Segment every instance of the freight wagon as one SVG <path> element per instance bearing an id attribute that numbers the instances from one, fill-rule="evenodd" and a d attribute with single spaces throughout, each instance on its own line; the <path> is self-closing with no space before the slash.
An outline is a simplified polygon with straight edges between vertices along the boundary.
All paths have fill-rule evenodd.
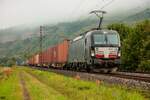
<path id="1" fill-rule="evenodd" d="M 50 47 L 44 51 L 37 55 L 32 57 L 28 60 L 28 64 L 31 65 L 39 66 L 48 67 L 61 67 L 66 65 L 68 58 L 68 54 L 69 40 L 65 39 L 67 40 L 65 40 L 62 42 L 52 47 Z"/>
<path id="2" fill-rule="evenodd" d="M 33 66 L 37 66 L 39 63 L 39 57 L 40 59 L 39 54 L 37 54 L 33 56 L 28 60 L 27 59 L 27 63 L 32 66 L 35 65 Z"/>
<path id="3" fill-rule="evenodd" d="M 51 66 L 56 67 L 61 67 L 66 65 L 68 58 L 68 52 L 69 44 L 69 40 L 64 40 L 63 42 L 55 46 L 55 49 L 54 47 L 52 54 L 53 52 L 53 60 L 54 60 L 52 64 L 54 64 Z"/>

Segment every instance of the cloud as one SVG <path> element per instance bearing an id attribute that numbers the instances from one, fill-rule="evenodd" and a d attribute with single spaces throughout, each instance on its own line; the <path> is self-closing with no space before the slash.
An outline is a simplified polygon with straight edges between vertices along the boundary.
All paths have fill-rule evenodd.
<path id="1" fill-rule="evenodd" d="M 14 26 L 22 24 L 40 23 L 44 23 L 49 22 L 53 23 L 70 20 L 78 18 L 80 16 L 87 14 L 90 10 L 97 9 L 101 8 L 102 6 L 111 1 L 112 0 L 0 0 L 0 28 L 2 28 Z M 114 0 L 114 2 L 104 9 L 110 12 L 116 11 L 119 9 L 125 10 L 133 7 L 141 5 L 149 1 L 147 0 Z"/>

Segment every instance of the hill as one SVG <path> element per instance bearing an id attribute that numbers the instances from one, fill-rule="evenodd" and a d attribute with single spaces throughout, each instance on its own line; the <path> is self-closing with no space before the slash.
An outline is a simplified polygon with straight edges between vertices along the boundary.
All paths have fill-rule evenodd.
<path id="1" fill-rule="evenodd" d="M 126 22 L 135 21 L 133 22 L 146 19 L 150 19 L 150 8 L 148 8 L 144 10 L 135 14 L 131 15 L 124 19 L 125 21 Z"/>

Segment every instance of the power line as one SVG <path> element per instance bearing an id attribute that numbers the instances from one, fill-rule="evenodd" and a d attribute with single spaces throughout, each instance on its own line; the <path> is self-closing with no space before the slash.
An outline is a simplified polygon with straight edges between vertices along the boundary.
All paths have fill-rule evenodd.
<path id="1" fill-rule="evenodd" d="M 108 6 L 113 2 L 115 1 L 113 0 L 112 0 L 106 4 L 99 9 L 102 9 Z"/>
<path id="2" fill-rule="evenodd" d="M 87 14 L 89 14 L 89 12 L 92 12 L 90 11 L 94 9 L 93 8 L 97 6 L 97 4 L 93 6 L 92 6 L 90 10 L 88 12 Z M 91 16 L 89 15 L 88 16 L 86 19 L 86 20 L 90 20 Z M 80 15 L 79 19 L 83 16 L 81 15 Z M 81 22 L 82 21 L 78 22 L 81 23 Z M 104 1 L 103 0 L 103 2 L 104 2 Z"/>
<path id="3" fill-rule="evenodd" d="M 99 23 L 99 27 L 97 28 L 101 29 L 101 25 L 103 18 L 103 14 L 104 14 L 107 13 L 102 11 L 102 13 L 101 11 L 102 15 L 100 17 L 99 14 L 97 12 L 93 12 L 97 15 L 96 16 L 100 18 Z M 111 1 L 102 6 L 100 9 L 101 10 L 106 7 L 108 6 L 113 2 L 115 1 L 113 0 L 111 0 Z M 104 0 L 101 1 L 106 2 Z M 99 10 L 95 10 L 93 11 L 97 11 Z M 90 19 L 90 17 L 87 18 Z M 97 4 L 96 6 L 98 6 Z"/>
<path id="4" fill-rule="evenodd" d="M 42 33 L 43 29 L 43 26 L 40 26 L 40 52 L 42 52 L 42 46 L 43 42 L 42 44 L 43 40 L 42 42 L 43 38 L 43 31 Z"/>
<path id="5" fill-rule="evenodd" d="M 70 16 L 71 18 L 71 15 L 77 15 L 75 13 L 77 12 L 77 8 L 79 10 L 86 0 L 80 0 L 79 5 L 76 7 L 75 8 L 71 13 Z"/>
<path id="6" fill-rule="evenodd" d="M 40 26 L 40 50 L 41 56 L 40 54 L 41 58 L 40 56 L 41 60 L 41 63 L 43 63 L 43 58 L 42 54 L 43 46 L 43 26 Z"/>

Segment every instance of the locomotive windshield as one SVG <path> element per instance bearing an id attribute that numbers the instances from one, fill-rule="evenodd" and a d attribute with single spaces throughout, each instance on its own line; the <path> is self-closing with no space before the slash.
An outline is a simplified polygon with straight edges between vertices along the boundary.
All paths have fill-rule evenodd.
<path id="1" fill-rule="evenodd" d="M 107 37 L 107 44 L 117 44 L 115 45 L 119 44 L 118 38 L 117 34 L 108 34 Z"/>
<path id="2" fill-rule="evenodd" d="M 106 44 L 106 39 L 104 34 L 95 34 L 94 37 L 94 44 Z"/>
<path id="3" fill-rule="evenodd" d="M 117 34 L 94 34 L 93 36 L 94 40 L 94 44 L 97 45 L 103 45 L 107 44 L 114 45 L 118 45 L 119 43 L 119 39 Z"/>

